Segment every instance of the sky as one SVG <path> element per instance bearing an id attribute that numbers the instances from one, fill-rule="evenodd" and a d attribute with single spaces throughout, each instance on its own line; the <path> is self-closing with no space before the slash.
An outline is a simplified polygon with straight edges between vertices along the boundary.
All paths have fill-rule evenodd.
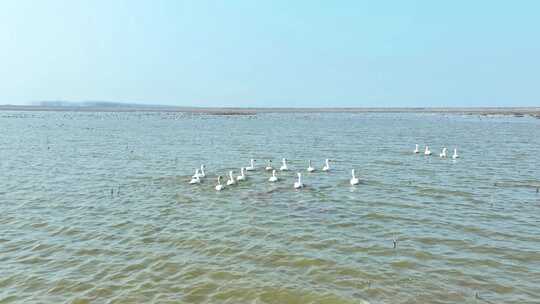
<path id="1" fill-rule="evenodd" d="M 362 1 L 274 0 L 270 1 L 234 0 L 153 1 L 87 0 L 1 0 L 0 5 L 0 104 L 28 104 L 43 100 L 98 101 L 128 102 L 185 106 L 282 107 L 361 107 L 540 106 L 540 1 L 457 0 L 453 1 Z"/>

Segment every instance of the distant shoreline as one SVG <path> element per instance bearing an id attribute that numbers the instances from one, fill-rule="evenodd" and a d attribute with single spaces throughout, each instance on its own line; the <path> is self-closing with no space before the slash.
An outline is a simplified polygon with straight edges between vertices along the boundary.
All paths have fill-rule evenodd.
<path id="1" fill-rule="evenodd" d="M 430 113 L 453 114 L 490 115 L 506 115 L 519 117 L 524 116 L 532 116 L 540 119 L 540 107 L 458 107 L 454 108 L 448 107 L 441 108 L 421 107 L 408 107 L 385 108 L 378 107 L 316 108 L 251 108 L 229 107 L 185 107 L 163 106 L 116 106 L 112 107 L 108 106 L 103 107 L 97 106 L 40 106 L 32 105 L 28 106 L 24 105 L 0 105 L 0 111 L 49 111 L 72 112 L 175 112 L 194 113 L 216 115 L 254 115 L 258 113 Z"/>

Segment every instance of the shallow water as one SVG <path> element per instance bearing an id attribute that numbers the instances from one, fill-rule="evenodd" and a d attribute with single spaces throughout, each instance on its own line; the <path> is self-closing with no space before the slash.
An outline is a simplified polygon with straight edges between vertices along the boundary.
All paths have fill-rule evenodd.
<path id="1" fill-rule="evenodd" d="M 540 184 L 540 121 L 530 118 L 488 117 L 430 114 L 261 114 L 254 116 L 221 116 L 160 113 L 0 112 L 0 303 L 144 303 L 462 303 L 539 303 L 540 293 L 540 195 L 535 191 Z M 248 173 L 248 181 L 219 193 L 213 190 L 216 175 L 247 166 L 250 158 L 257 159 L 258 171 Z M 298 192 L 292 188 L 296 170 L 305 169 L 309 158 L 319 170 L 325 158 L 331 158 L 332 172 L 305 174 L 306 188 Z M 414 144 L 429 144 L 437 156 L 442 146 L 458 147 L 461 157 L 457 161 L 413 154 Z M 261 169 L 267 159 L 273 159 L 276 167 L 283 156 L 289 159 L 293 171 L 280 175 L 281 181 L 273 185 L 265 181 L 269 175 Z M 205 163 L 209 177 L 200 186 L 186 184 L 199 164 Z M 351 168 L 355 168 L 363 182 L 355 188 L 347 184 Z"/>

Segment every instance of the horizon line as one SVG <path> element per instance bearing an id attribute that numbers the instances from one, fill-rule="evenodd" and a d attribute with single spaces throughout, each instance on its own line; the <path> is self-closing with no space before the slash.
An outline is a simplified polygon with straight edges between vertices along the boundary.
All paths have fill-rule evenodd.
<path id="1" fill-rule="evenodd" d="M 172 112 L 200 114 L 223 115 L 255 115 L 259 113 L 424 113 L 486 115 L 502 115 L 519 117 L 528 116 L 540 119 L 540 107 L 510 107 L 506 106 L 486 107 L 212 107 L 190 106 L 143 105 L 125 104 L 119 103 L 93 106 L 69 105 L 56 106 L 32 105 L 0 105 L 0 111 L 69 112 Z"/>
<path id="2" fill-rule="evenodd" d="M 251 110 L 322 110 L 376 110 L 380 109 L 397 110 L 456 110 L 463 109 L 470 110 L 511 109 L 534 110 L 540 110 L 540 106 L 208 106 L 186 105 L 152 104 L 136 102 L 97 100 L 83 100 L 79 101 L 59 100 L 44 100 L 40 101 L 33 101 L 26 104 L 0 104 L 0 108 L 7 108 L 11 107 L 22 108 L 109 108 L 139 108 L 143 109 L 148 108 L 193 109 L 228 109 Z"/>

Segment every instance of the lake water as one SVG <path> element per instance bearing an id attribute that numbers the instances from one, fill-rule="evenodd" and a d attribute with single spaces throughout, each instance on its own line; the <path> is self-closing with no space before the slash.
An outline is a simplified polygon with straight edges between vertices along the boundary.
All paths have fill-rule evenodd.
<path id="1" fill-rule="evenodd" d="M 7 112 L 0 112 L 0 303 L 428 303 L 538 303 L 540 299 L 540 193 L 540 120 L 531 118 L 489 117 L 431 114 L 267 114 L 248 116 L 221 116 L 167 113 Z M 215 176 L 248 165 L 250 157 L 257 160 L 258 171 L 248 173 L 248 181 L 220 192 L 214 190 Z M 304 174 L 305 190 L 293 190 L 296 171 L 305 171 L 308 158 L 320 170 L 326 157 L 331 159 L 332 172 Z M 282 180 L 275 184 L 267 183 L 268 173 L 261 169 L 270 158 L 277 167 L 282 156 L 288 158 L 292 171 L 278 174 Z M 196 167 L 205 163 L 208 176 L 200 186 L 187 184 Z M 458 147 L 459 160 L 438 158 L 441 146 Z M 414 144 L 430 145 L 435 156 L 413 155 Z M 363 183 L 353 188 L 348 183 L 351 168 L 355 168 Z"/>

